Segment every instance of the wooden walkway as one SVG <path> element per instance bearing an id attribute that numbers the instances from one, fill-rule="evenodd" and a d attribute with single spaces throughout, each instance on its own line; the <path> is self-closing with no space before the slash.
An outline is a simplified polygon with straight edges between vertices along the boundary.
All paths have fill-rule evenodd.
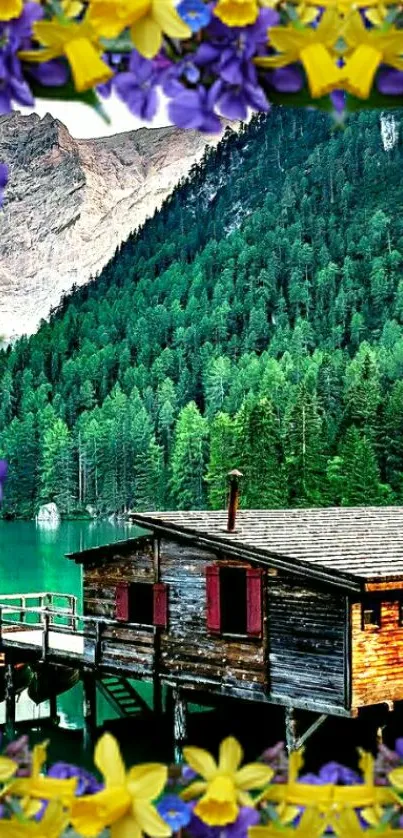
<path id="1" fill-rule="evenodd" d="M 60 656 L 68 655 L 69 656 L 76 655 L 81 658 L 84 654 L 84 637 L 77 633 L 66 633 L 58 631 L 55 629 L 49 629 L 47 637 L 47 648 L 48 654 L 60 652 Z M 11 630 L 3 629 L 2 636 L 2 642 L 4 647 L 15 648 L 29 648 L 27 649 L 43 648 L 43 629 L 28 629 L 15 631 Z"/>

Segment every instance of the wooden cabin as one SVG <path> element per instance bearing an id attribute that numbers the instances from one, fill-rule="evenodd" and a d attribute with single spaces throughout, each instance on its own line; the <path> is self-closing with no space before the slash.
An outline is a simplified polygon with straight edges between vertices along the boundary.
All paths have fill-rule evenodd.
<path id="1" fill-rule="evenodd" d="M 179 689 L 205 692 L 343 716 L 354 716 L 360 707 L 403 700 L 403 507 L 239 511 L 219 512 L 167 512 L 130 515 L 133 522 L 146 531 L 142 536 L 69 556 L 83 566 L 84 616 L 110 619 L 102 634 L 102 665 L 105 670 L 117 668 L 127 676 L 154 679 L 154 685 L 163 684 Z M 88 622 L 88 649 L 93 648 L 93 630 Z"/>

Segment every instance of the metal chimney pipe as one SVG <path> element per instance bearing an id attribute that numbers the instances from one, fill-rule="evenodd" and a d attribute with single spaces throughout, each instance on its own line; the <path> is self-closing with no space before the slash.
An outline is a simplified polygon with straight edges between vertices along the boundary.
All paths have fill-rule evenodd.
<path id="1" fill-rule="evenodd" d="M 229 472 L 228 476 L 230 480 L 227 527 L 227 532 L 234 532 L 236 527 L 236 517 L 239 499 L 239 480 L 243 475 L 239 470 L 235 469 Z"/>

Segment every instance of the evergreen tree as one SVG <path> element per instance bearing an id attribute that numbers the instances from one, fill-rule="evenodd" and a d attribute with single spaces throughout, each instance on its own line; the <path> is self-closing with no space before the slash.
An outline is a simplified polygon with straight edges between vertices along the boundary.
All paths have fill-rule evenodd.
<path id="1" fill-rule="evenodd" d="M 244 476 L 242 495 L 242 506 L 250 509 L 279 508 L 287 506 L 287 489 L 286 478 L 283 462 L 283 455 L 279 421 L 271 402 L 266 398 L 258 401 L 246 400 L 236 419 L 237 425 L 237 447 L 239 451 L 240 468 Z"/>
<path id="2" fill-rule="evenodd" d="M 194 402 L 191 402 L 181 410 L 176 427 L 172 458 L 171 492 L 174 503 L 178 509 L 203 509 L 206 501 L 204 479 L 207 456 L 207 437 L 208 431 L 206 419 L 202 417 L 199 410 Z"/>
<path id="3" fill-rule="evenodd" d="M 210 426 L 210 443 L 208 468 L 206 478 L 208 485 L 208 503 L 210 509 L 226 509 L 228 492 L 228 472 L 235 468 L 237 463 L 236 456 L 237 447 L 236 428 L 234 421 L 228 414 L 220 412 L 213 419 Z"/>

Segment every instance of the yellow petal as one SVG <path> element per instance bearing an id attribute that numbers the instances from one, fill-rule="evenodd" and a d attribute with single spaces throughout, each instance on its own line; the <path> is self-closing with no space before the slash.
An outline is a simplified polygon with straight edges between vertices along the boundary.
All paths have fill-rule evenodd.
<path id="1" fill-rule="evenodd" d="M 135 23 L 130 30 L 133 43 L 138 52 L 146 58 L 153 58 L 158 52 L 162 43 L 162 32 L 160 27 L 154 19 L 148 16 L 143 18 Z"/>
<path id="2" fill-rule="evenodd" d="M 111 838 L 141 838 L 141 830 L 137 824 L 135 819 L 130 814 L 111 826 Z"/>
<path id="3" fill-rule="evenodd" d="M 42 768 L 46 761 L 47 757 L 47 753 L 48 741 L 44 742 L 34 746 L 32 753 L 32 776 L 34 777 L 39 776 Z"/>
<path id="4" fill-rule="evenodd" d="M 184 800 L 193 800 L 197 798 L 205 792 L 207 785 L 205 781 L 196 781 L 191 783 L 188 787 L 181 792 L 180 797 Z"/>
<path id="5" fill-rule="evenodd" d="M 236 772 L 243 758 L 243 753 L 240 743 L 233 737 L 228 737 L 220 743 L 218 769 L 220 773 L 233 774 Z"/>
<path id="6" fill-rule="evenodd" d="M 400 791 L 403 791 L 403 767 L 401 767 L 393 770 L 388 774 L 388 778 L 390 782 L 394 787 Z"/>
<path id="7" fill-rule="evenodd" d="M 1 0 L 0 7 L 0 17 L 1 21 L 7 21 L 19 17 L 23 9 L 23 0 Z"/>
<path id="8" fill-rule="evenodd" d="M 127 785 L 129 792 L 132 797 L 148 800 L 154 800 L 160 795 L 167 781 L 168 773 L 166 766 L 158 763 L 151 763 L 132 767 L 127 774 Z"/>
<path id="9" fill-rule="evenodd" d="M 203 777 L 207 780 L 211 779 L 217 772 L 217 765 L 210 753 L 203 749 L 196 747 L 184 747 L 183 752 L 185 761 L 195 772 Z"/>
<path id="10" fill-rule="evenodd" d="M 300 57 L 306 72 L 312 97 L 317 98 L 321 97 L 343 86 L 343 81 L 345 77 L 345 68 L 341 69 L 337 67 L 335 61 L 323 44 L 318 43 L 316 44 L 311 44 L 301 50 Z"/>
<path id="11" fill-rule="evenodd" d="M 347 61 L 344 70 L 346 75 L 345 86 L 348 91 L 359 98 L 367 99 L 370 94 L 375 74 L 382 61 L 382 52 L 369 45 L 364 44 L 360 44 Z"/>
<path id="12" fill-rule="evenodd" d="M 169 0 L 153 0 L 152 5 L 152 17 L 164 33 L 173 38 L 184 39 L 191 37 L 192 33 L 188 25 L 182 19 L 179 15 L 174 6 Z"/>
<path id="13" fill-rule="evenodd" d="M 261 788 L 270 783 L 274 773 L 270 767 L 261 763 L 251 763 L 241 768 L 236 774 L 236 784 L 238 788 L 247 790 L 250 789 Z"/>
<path id="14" fill-rule="evenodd" d="M 234 800 L 219 800 L 209 797 L 207 793 L 196 805 L 194 809 L 195 814 L 205 823 L 211 826 L 222 826 L 234 822 L 238 815 L 238 807 Z"/>
<path id="15" fill-rule="evenodd" d="M 113 71 L 100 57 L 99 53 L 89 39 L 85 38 L 78 38 L 68 42 L 65 46 L 64 51 L 71 68 L 75 84 L 76 90 L 80 92 L 90 89 L 109 80 L 113 75 Z"/>
<path id="16" fill-rule="evenodd" d="M 77 785 L 77 778 L 63 780 L 44 776 L 40 776 L 36 777 L 32 776 L 27 778 L 18 778 L 10 785 L 9 792 L 14 795 L 21 797 L 29 797 L 42 800 L 59 800 L 69 806 L 74 797 Z"/>
<path id="17" fill-rule="evenodd" d="M 18 767 L 17 763 L 5 756 L 0 756 L 0 784 L 5 782 L 15 775 Z"/>
<path id="18" fill-rule="evenodd" d="M 240 805 L 246 807 L 244 806 L 251 808 L 255 805 L 253 799 L 250 794 L 246 791 L 241 790 L 237 790 L 237 799 Z"/>
<path id="19" fill-rule="evenodd" d="M 124 788 L 113 787 L 94 794 L 75 798 L 72 804 L 70 817 L 73 828 L 84 838 L 96 838 L 102 829 L 118 821 L 130 812 L 132 800 Z"/>
<path id="20" fill-rule="evenodd" d="M 126 772 L 119 746 L 115 738 L 110 733 L 106 733 L 98 740 L 94 754 L 94 763 L 104 776 L 107 788 L 112 787 L 124 786 L 126 782 Z"/>
<path id="21" fill-rule="evenodd" d="M 247 2 L 240 3 L 235 0 L 219 0 L 214 9 L 214 13 L 222 22 L 231 27 L 244 26 L 255 23 L 259 13 L 259 8 L 255 0 L 251 0 Z"/>
<path id="22" fill-rule="evenodd" d="M 132 814 L 138 825 L 145 834 L 151 838 L 168 838 L 172 833 L 171 829 L 161 817 L 153 806 L 148 801 L 134 800 L 132 806 Z"/>

